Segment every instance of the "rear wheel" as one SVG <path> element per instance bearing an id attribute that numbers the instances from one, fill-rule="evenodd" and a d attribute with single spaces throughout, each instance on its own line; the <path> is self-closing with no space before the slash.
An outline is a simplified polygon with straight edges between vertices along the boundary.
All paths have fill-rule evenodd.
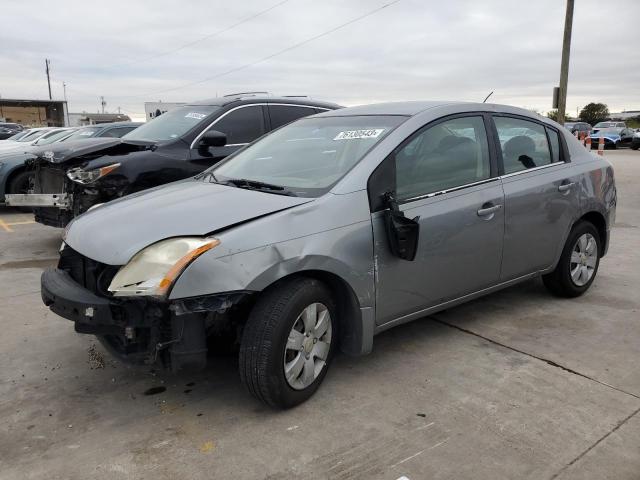
<path id="1" fill-rule="evenodd" d="M 240 348 L 239 363 L 241 380 L 252 395 L 271 407 L 290 408 L 305 401 L 316 391 L 326 374 L 337 343 L 337 324 L 335 303 L 328 288 L 318 280 L 309 278 L 298 278 L 287 281 L 267 292 L 259 299 L 250 315 L 244 330 Z"/>
<path id="2" fill-rule="evenodd" d="M 564 247 L 561 257 L 555 270 L 542 278 L 545 285 L 553 294 L 564 297 L 578 297 L 588 290 L 595 278 L 599 266 L 601 243 L 597 229 L 590 222 L 582 221 L 575 225 L 570 234 Z"/>

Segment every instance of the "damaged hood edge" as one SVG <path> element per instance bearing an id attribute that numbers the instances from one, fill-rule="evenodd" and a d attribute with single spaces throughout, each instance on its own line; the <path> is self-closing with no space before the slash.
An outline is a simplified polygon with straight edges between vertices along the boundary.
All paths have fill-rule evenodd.
<path id="1" fill-rule="evenodd" d="M 105 204 L 76 218 L 67 228 L 64 240 L 73 249 L 91 259 L 108 265 L 124 265 L 137 253 L 145 247 L 164 239 L 185 236 L 208 236 L 281 211 L 314 201 L 314 198 L 292 197 L 189 179 L 131 195 Z"/>
<path id="2" fill-rule="evenodd" d="M 59 164 L 78 157 L 102 151 L 113 150 L 123 153 L 130 151 L 142 150 L 150 148 L 156 145 L 156 142 L 148 141 L 129 140 L 118 138 L 94 138 L 65 143 L 63 142 L 41 147 L 33 152 L 39 159 L 52 163 Z"/>

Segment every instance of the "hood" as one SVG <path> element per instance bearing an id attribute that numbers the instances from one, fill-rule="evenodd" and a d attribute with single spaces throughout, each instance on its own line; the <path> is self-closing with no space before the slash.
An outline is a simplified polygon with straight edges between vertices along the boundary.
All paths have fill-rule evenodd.
<path id="1" fill-rule="evenodd" d="M 278 195 L 189 179 L 131 195 L 100 206 L 78 217 L 67 226 L 65 241 L 71 248 L 92 259 L 109 265 L 124 265 L 141 249 L 163 239 L 180 236 L 204 236 L 237 224 L 309 202 L 315 199 Z"/>
<path id="2" fill-rule="evenodd" d="M 70 142 L 60 142 L 38 148 L 34 153 L 40 158 L 51 163 L 63 163 L 69 160 L 82 156 L 92 154 L 98 154 L 102 155 L 126 153 L 133 151 L 151 149 L 157 144 L 152 141 L 148 141 L 126 140 L 118 138 L 89 138 Z"/>

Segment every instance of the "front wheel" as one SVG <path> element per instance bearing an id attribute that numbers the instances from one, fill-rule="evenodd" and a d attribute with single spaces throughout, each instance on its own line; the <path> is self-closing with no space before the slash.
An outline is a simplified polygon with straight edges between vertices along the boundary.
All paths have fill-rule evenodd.
<path id="1" fill-rule="evenodd" d="M 239 364 L 241 380 L 251 394 L 271 407 L 280 408 L 289 408 L 304 402 L 316 391 L 326 374 L 337 343 L 337 320 L 335 303 L 328 288 L 318 280 L 309 278 L 297 278 L 285 282 L 264 293 L 254 307 L 245 326 L 240 347 Z"/>
<path id="2" fill-rule="evenodd" d="M 7 189 L 9 194 L 25 194 L 29 193 L 32 187 L 33 181 L 33 172 L 22 171 L 14 176 L 11 180 L 9 184 Z M 18 211 L 29 212 L 33 209 L 26 207 L 17 207 Z"/>
<path id="3" fill-rule="evenodd" d="M 564 297 L 576 297 L 585 293 L 594 281 L 599 265 L 601 246 L 601 241 L 597 230 L 590 222 L 582 221 L 574 226 L 570 233 L 557 266 L 553 272 L 543 276 L 543 281 L 548 290 L 553 294 Z"/>

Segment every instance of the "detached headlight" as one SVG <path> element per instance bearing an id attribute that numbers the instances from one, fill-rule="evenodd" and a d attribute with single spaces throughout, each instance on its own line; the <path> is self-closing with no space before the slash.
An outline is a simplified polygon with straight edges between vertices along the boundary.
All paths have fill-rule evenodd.
<path id="1" fill-rule="evenodd" d="M 113 279 L 108 289 L 115 296 L 152 296 L 165 297 L 176 280 L 191 262 L 195 260 L 198 256 L 220 244 L 219 240 L 215 238 L 183 237 L 160 241 L 138 252 L 125 266 L 120 269 Z"/>
<path id="2" fill-rule="evenodd" d="M 120 163 L 116 163 L 110 165 L 95 169 L 91 170 L 85 170 L 79 167 L 68 170 L 67 175 L 68 178 L 75 182 L 83 184 L 87 184 L 92 183 L 116 169 L 120 166 Z"/>

